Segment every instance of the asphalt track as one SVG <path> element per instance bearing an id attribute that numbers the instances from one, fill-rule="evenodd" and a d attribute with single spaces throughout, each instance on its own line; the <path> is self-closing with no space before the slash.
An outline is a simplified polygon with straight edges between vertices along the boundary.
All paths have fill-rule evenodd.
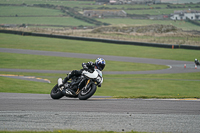
<path id="1" fill-rule="evenodd" d="M 48 94 L 28 94 L 6 93 L 0 93 L 0 130 L 52 130 L 71 129 L 75 130 L 88 131 L 129 131 L 162 132 L 181 132 L 198 133 L 200 130 L 199 121 L 200 123 L 200 101 L 196 99 L 178 100 L 169 99 L 164 100 L 152 99 L 113 99 L 109 97 L 100 97 L 95 96 L 86 101 L 81 101 L 77 99 L 63 98 L 59 100 L 52 100 Z"/>
<path id="2" fill-rule="evenodd" d="M 86 101 L 81 101 L 76 99 L 64 98 L 57 100 L 52 100 L 48 94 L 27 94 L 5 93 L 0 93 L 0 130 L 46 130 L 67 129 L 99 131 L 130 131 L 163 132 L 183 132 L 196 133 L 200 132 L 200 128 L 199 124 L 200 120 L 200 101 L 197 99 L 184 99 L 180 100 L 170 99 L 161 100 L 155 99 L 113 99 L 109 97 L 100 97 L 95 96 Z M 143 71 L 137 72 L 133 71 L 129 72 L 104 72 L 104 74 L 139 74 L 174 73 L 180 73 L 199 72 L 200 68 L 194 69 L 194 62 L 168 60 L 152 59 L 128 57 L 84 54 L 69 53 L 44 51 L 30 50 L 14 49 L 0 48 L 0 52 L 13 53 L 18 53 L 50 56 L 71 57 L 78 58 L 95 59 L 99 56 L 108 60 L 116 61 L 135 62 L 152 64 L 169 65 L 169 69 L 150 71 Z M 51 73 L 58 73 L 69 72 L 67 71 L 33 70 L 12 69 L 8 69 L 0 69 L 0 71 L 13 71 Z M 188 64 L 186 68 L 184 68 L 184 64 Z"/>

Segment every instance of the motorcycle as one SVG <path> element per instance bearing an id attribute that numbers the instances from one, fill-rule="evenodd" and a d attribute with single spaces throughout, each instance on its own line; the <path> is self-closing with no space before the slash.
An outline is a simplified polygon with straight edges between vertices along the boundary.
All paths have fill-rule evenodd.
<path id="1" fill-rule="evenodd" d="M 194 65 L 198 65 L 196 66 L 200 65 L 200 63 L 196 58 L 194 62 L 196 64 Z"/>
<path id="2" fill-rule="evenodd" d="M 82 75 L 78 77 L 74 76 L 66 83 L 65 82 L 63 90 L 64 89 L 68 89 L 68 88 L 76 92 L 76 95 L 66 95 L 66 97 L 75 98 L 79 98 L 79 100 L 87 100 L 89 98 L 96 92 L 97 86 L 100 87 L 103 82 L 102 72 L 99 70 L 98 69 L 94 69 L 94 71 L 92 72 L 88 70 L 83 70 Z M 50 95 L 52 99 L 59 99 L 63 97 L 65 95 L 62 93 L 62 89 L 58 87 L 59 86 L 62 84 L 62 78 L 60 78 L 59 77 L 58 82 L 53 88 L 51 91 Z"/>

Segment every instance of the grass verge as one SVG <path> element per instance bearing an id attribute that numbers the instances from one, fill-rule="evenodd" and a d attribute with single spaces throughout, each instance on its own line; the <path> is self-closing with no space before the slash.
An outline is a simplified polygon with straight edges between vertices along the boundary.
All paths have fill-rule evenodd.
<path id="1" fill-rule="evenodd" d="M 126 45 L 122 45 L 107 43 L 96 42 L 84 41 L 71 40 L 63 39 L 47 38 L 43 37 L 23 36 L 18 35 L 4 34 L 0 33 L 0 47 L 2 48 L 6 48 L 27 49 L 35 50 L 54 51 L 63 52 L 80 53 L 93 54 L 106 55 L 125 56 L 134 57 L 149 58 L 162 59 L 179 60 L 188 61 L 192 61 L 196 58 L 200 58 L 198 50 L 174 49 L 158 48 L 152 47 L 138 46 Z"/>
<path id="2" fill-rule="evenodd" d="M 29 69 L 48 70 L 72 70 L 77 69 L 77 70 L 82 68 L 81 65 L 82 62 L 87 62 L 91 60 L 92 59 L 67 58 L 65 57 L 45 56 L 37 55 L 20 54 L 6 53 L 0 53 L 0 57 L 1 63 L 2 63 L 0 67 L 2 68 L 6 68 L 25 69 Z M 115 61 L 106 61 L 107 65 L 108 63 L 109 65 L 105 67 L 104 71 L 144 71 L 151 70 L 166 69 L 170 67 L 162 65 L 157 65 L 138 63 L 121 62 Z"/>
<path id="3" fill-rule="evenodd" d="M 200 78 L 200 72 L 196 73 L 174 74 L 153 74 L 131 75 L 104 75 L 104 82 L 101 88 L 98 88 L 95 94 L 96 95 L 111 96 L 119 98 L 200 98 L 200 91 L 197 86 L 199 86 Z M 20 75 L 30 75 L 51 80 L 51 83 L 42 83 L 36 82 L 17 79 L 2 77 L 0 77 L 0 92 L 24 93 L 30 93 L 49 94 L 54 85 L 57 83 L 57 79 L 60 77 L 64 78 L 67 74 L 57 74 L 35 73 L 18 73 L 16 72 L 11 74 Z M 9 74 L 9 72 L 0 72 L 2 74 Z"/>

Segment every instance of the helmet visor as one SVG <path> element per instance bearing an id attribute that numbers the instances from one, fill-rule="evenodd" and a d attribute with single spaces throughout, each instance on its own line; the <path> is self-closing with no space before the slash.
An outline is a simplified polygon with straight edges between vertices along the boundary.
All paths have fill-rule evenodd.
<path id="1" fill-rule="evenodd" d="M 100 64 L 99 62 L 98 66 L 97 66 L 100 71 L 102 71 L 104 69 L 105 65 L 106 64 Z"/>

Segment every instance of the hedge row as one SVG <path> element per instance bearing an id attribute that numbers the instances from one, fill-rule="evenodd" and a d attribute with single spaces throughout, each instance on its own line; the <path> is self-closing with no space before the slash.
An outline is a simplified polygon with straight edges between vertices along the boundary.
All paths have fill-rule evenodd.
<path id="1" fill-rule="evenodd" d="M 199 26 L 200 26 L 200 23 L 197 21 L 186 18 L 186 21 L 196 25 Z"/>

